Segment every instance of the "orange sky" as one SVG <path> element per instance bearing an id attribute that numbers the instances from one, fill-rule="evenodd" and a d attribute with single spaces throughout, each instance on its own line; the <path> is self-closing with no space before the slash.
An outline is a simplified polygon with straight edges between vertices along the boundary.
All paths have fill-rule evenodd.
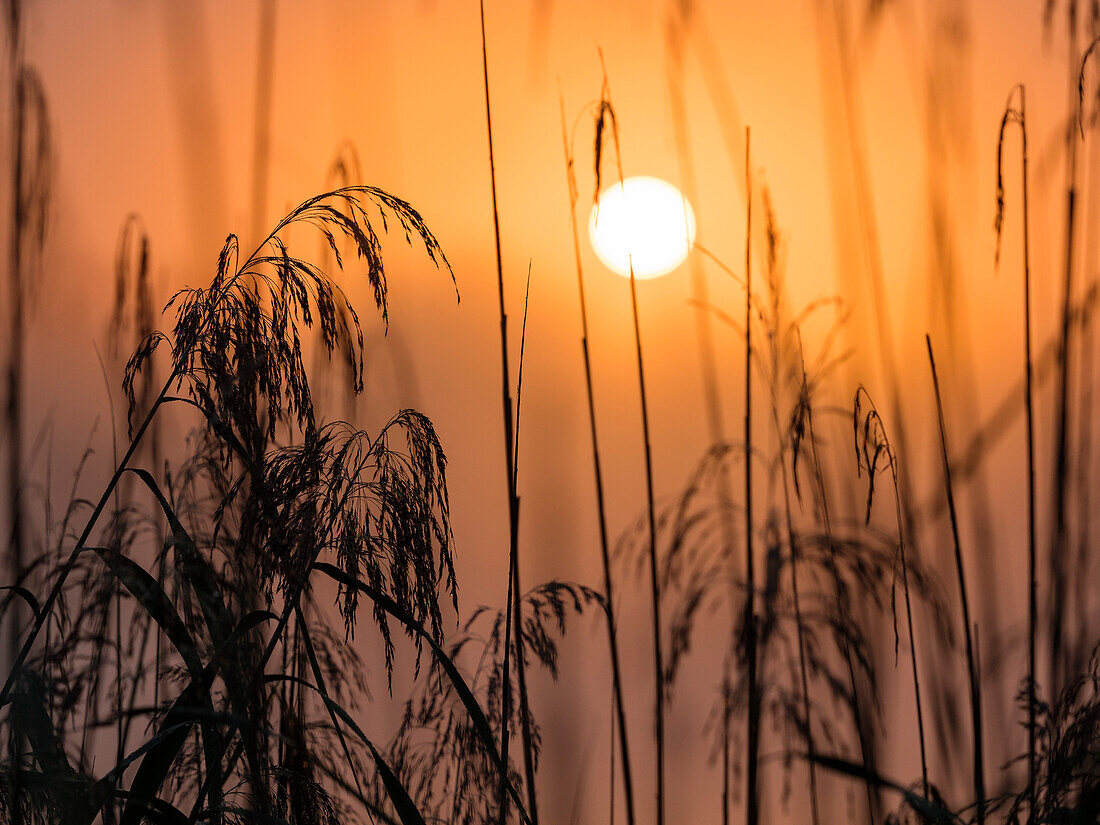
<path id="1" fill-rule="evenodd" d="M 66 477 L 98 417 L 94 473 L 109 469 L 108 402 L 93 343 L 104 349 L 117 232 L 128 213 L 139 212 L 148 230 L 160 300 L 180 286 L 207 281 L 226 233 L 237 231 L 246 247 L 292 205 L 323 188 L 327 168 L 342 140 L 357 146 L 365 181 L 401 195 L 421 211 L 451 260 L 461 294 L 395 236 L 386 247 L 392 309 L 388 339 L 367 311 L 369 376 L 355 423 L 371 429 L 401 406 L 418 406 L 436 422 L 448 454 L 463 609 L 503 600 L 507 529 L 499 392 L 499 349 L 477 6 L 473 0 L 277 1 L 268 197 L 261 217 L 251 211 L 259 2 L 43 1 L 29 4 L 27 52 L 44 77 L 56 143 L 55 200 L 29 352 L 29 426 L 52 420 L 54 473 Z M 1010 171 L 1006 244 L 1000 275 L 993 270 L 996 138 L 1005 98 L 1013 83 L 1027 83 L 1032 147 L 1036 335 L 1044 341 L 1055 329 L 1061 237 L 1066 74 L 1061 26 L 1044 39 L 1040 1 L 895 0 L 853 46 L 870 184 L 905 404 L 913 413 L 913 466 L 920 479 L 935 469 L 923 335 L 929 329 L 940 343 L 951 390 L 952 432 L 961 445 L 1020 375 L 1018 176 Z M 571 119 L 599 93 L 602 48 L 620 121 L 624 170 L 683 183 L 671 112 L 667 23 L 678 3 L 659 0 L 487 0 L 488 36 L 504 263 L 516 352 L 524 275 L 532 267 L 521 450 L 523 576 L 528 583 L 558 576 L 597 585 L 600 580 L 558 102 L 559 83 Z M 821 400 L 847 407 L 858 379 L 885 399 L 870 325 L 871 301 L 838 89 L 830 1 L 747 3 L 695 0 L 683 89 L 696 176 L 699 241 L 741 271 L 744 186 L 725 137 L 751 125 L 754 169 L 771 191 L 784 244 L 792 306 L 839 292 L 852 307 L 852 359 Z M 679 489 L 708 443 L 688 265 L 639 289 L 659 497 Z M 585 618 L 568 649 L 562 686 L 536 685 L 550 754 L 543 780 L 546 821 L 564 821 L 580 786 L 582 821 L 605 810 L 606 741 L 590 735 L 608 724 L 602 628 Z M 642 513 L 644 494 L 627 282 L 605 270 L 585 244 L 594 366 L 612 531 L 617 535 Z M 672 714 L 671 803 L 681 821 L 716 820 L 715 776 L 695 743 L 712 696 L 712 674 L 703 666 L 696 686 Z M 1017 421 L 991 459 L 997 551 L 1022 557 L 1021 430 Z M 961 333 L 954 345 L 929 283 L 946 265 L 935 257 L 929 203 L 932 195 L 944 200 Z M 717 323 L 715 336 L 727 428 L 739 427 L 742 350 L 734 332 Z M 644 732 L 650 660 L 641 654 L 629 663 L 635 724 Z M 1021 618 L 990 595 L 989 650 Z M 729 278 L 707 264 L 712 300 L 733 311 L 740 294 Z M 975 576 L 997 574 L 996 587 L 1022 588 L 1019 568 L 976 558 Z M 838 417 L 831 428 L 837 473 L 851 473 L 848 422 Z M 578 172 L 583 204 L 591 189 L 590 124 L 580 126 Z M 716 66 L 737 110 L 718 106 L 703 66 Z M 644 626 L 646 603 L 630 597 L 626 623 Z M 586 756 L 580 764 L 554 758 L 568 747 Z M 899 755 L 899 775 L 911 775 L 914 756 Z M 823 328 L 809 327 L 806 346 L 813 352 Z M 1091 142 L 1082 153 L 1083 178 L 1090 174 Z M 361 302 L 367 293 L 347 278 L 349 293 Z"/>

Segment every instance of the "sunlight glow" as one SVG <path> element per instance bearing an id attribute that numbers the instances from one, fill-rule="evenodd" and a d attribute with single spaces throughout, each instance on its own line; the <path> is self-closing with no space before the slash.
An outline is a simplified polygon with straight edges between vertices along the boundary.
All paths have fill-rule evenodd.
<path id="1" fill-rule="evenodd" d="M 680 192 L 670 184 L 657 178 L 640 176 L 627 178 L 622 183 L 616 182 L 604 189 L 592 211 L 589 227 L 590 239 L 596 254 L 605 265 L 622 276 L 629 277 L 632 261 L 636 279 L 655 278 L 672 271 L 684 261 L 694 241 L 696 228 L 694 215 L 690 205 Z"/>

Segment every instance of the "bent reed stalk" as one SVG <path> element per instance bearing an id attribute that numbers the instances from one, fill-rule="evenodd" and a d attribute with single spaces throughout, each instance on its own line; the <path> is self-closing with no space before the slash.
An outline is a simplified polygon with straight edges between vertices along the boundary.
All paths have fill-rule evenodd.
<path id="1" fill-rule="evenodd" d="M 658 554 L 657 547 L 657 524 L 649 417 L 635 274 L 632 257 L 629 261 L 629 280 L 634 342 L 638 378 L 646 489 L 646 511 L 648 534 L 648 552 L 652 617 L 652 638 L 654 658 L 654 681 L 655 691 L 654 714 L 656 770 L 655 792 L 657 825 L 664 825 L 666 801 L 665 782 L 665 726 L 664 709 L 666 694 L 662 648 L 662 634 Z M 619 186 L 623 187 L 624 175 L 617 119 L 610 98 L 609 82 L 601 51 L 600 57 L 603 74 L 599 113 L 596 130 L 596 166 L 598 172 L 603 128 L 608 119 L 614 145 Z"/>
<path id="2" fill-rule="evenodd" d="M 38 635 L 44 627 L 68 577 L 75 567 L 79 557 L 86 549 L 92 532 L 121 479 L 130 469 L 130 463 L 163 404 L 187 401 L 169 394 L 173 386 L 182 383 L 190 366 L 184 357 L 175 357 L 172 369 L 131 438 L 126 450 L 93 508 L 72 550 L 57 576 L 0 690 L 0 707 L 9 701 L 17 674 L 24 664 Z M 328 201 L 333 200 L 358 203 L 357 198 L 363 196 L 399 210 L 406 210 L 418 231 L 422 227 L 419 216 L 407 204 L 373 187 L 355 186 L 335 190 L 307 199 L 283 218 L 229 278 L 218 277 L 215 282 L 216 289 L 196 326 L 187 330 L 190 340 L 183 345 L 197 342 L 215 320 L 215 309 L 243 277 L 257 277 L 255 267 L 289 262 L 279 235 L 296 222 L 318 220 L 318 214 L 325 216 L 336 214 L 336 210 Z M 449 265 L 433 236 L 429 233 L 421 236 L 432 259 L 441 261 L 450 272 Z M 372 244 L 369 250 L 362 248 L 372 267 L 380 267 L 376 237 L 363 235 L 359 240 L 363 244 Z M 144 343 L 130 363 L 147 360 L 163 336 Z M 228 265 L 229 242 L 218 265 L 221 274 Z M 262 254 L 271 246 L 277 253 L 274 257 Z M 361 228 L 348 223 L 346 230 L 362 232 Z M 376 294 L 384 294 L 384 286 L 376 288 Z"/>
<path id="3" fill-rule="evenodd" d="M 925 334 L 926 343 L 935 395 L 945 487 L 949 510 L 957 577 L 965 638 L 972 725 L 972 763 L 977 825 L 984 825 L 986 801 L 984 770 L 980 672 L 976 651 L 976 626 L 972 624 L 961 547 L 949 456 L 946 437 L 946 427 L 939 381 L 934 358 L 930 335 Z"/>
<path id="4" fill-rule="evenodd" d="M 507 317 L 505 306 L 503 270 L 490 102 L 484 0 L 479 0 L 480 25 L 487 139 L 489 156 L 501 349 L 502 407 L 504 425 L 505 453 L 509 514 L 508 611 L 512 617 L 506 630 L 504 650 L 505 678 L 502 684 L 502 757 L 504 765 L 508 764 L 510 704 L 509 635 L 514 632 L 517 651 L 516 663 L 520 692 L 522 741 L 529 811 L 533 821 L 537 824 L 535 777 L 526 685 L 524 644 L 519 602 L 520 594 L 518 566 L 518 532 L 519 502 L 516 487 L 516 458 L 513 409 L 509 368 Z M 507 813 L 507 798 L 503 786 L 507 776 L 502 775 L 500 822 L 504 824 Z"/>
<path id="5" fill-rule="evenodd" d="M 759 801 L 758 792 L 760 697 L 757 681 L 757 637 L 755 602 L 756 583 L 754 557 L 752 458 L 752 352 L 751 319 L 752 271 L 751 266 L 752 222 L 752 207 L 751 136 L 750 127 L 745 128 L 746 235 L 745 240 L 745 294 L 744 333 L 745 340 L 744 377 L 744 431 L 745 469 L 744 478 L 745 494 L 746 544 L 745 548 L 746 592 L 745 614 L 748 697 L 747 713 L 746 762 L 746 825 L 759 825 Z"/>
<path id="6" fill-rule="evenodd" d="M 1029 803 L 1028 822 L 1033 821 L 1036 802 L 1034 794 L 1037 773 L 1036 730 L 1037 685 L 1036 646 L 1038 613 L 1037 602 L 1037 581 L 1036 480 L 1034 400 L 1034 369 L 1032 353 L 1031 294 L 1028 164 L 1028 152 L 1025 85 L 1019 83 L 1010 93 L 1001 122 L 997 151 L 997 210 L 995 222 L 996 239 L 995 268 L 999 265 L 1004 213 L 1003 146 L 1007 126 L 1011 123 L 1019 124 L 1021 139 L 1022 249 L 1023 261 L 1023 354 L 1025 371 L 1024 392 L 1027 464 L 1028 532 L 1027 566 L 1028 588 L 1027 670 L 1025 687 L 1027 706 L 1027 752 Z M 1018 92 L 1019 108 L 1012 107 L 1012 98 Z"/>
<path id="7" fill-rule="evenodd" d="M 602 466 L 599 449 L 589 343 L 587 305 L 576 209 L 579 193 L 576 182 L 574 157 L 567 129 L 564 101 L 559 89 L 559 97 L 563 144 L 565 157 L 574 258 L 577 274 L 581 332 L 581 345 L 585 379 L 585 386 L 598 518 L 598 534 L 604 583 L 605 615 L 611 663 L 613 700 L 615 711 L 612 730 L 618 729 L 626 813 L 628 825 L 635 825 L 635 815 L 633 781 L 622 688 L 623 684 L 615 616 L 613 579 L 610 556 Z M 612 740 L 612 765 L 614 762 L 614 744 Z"/>

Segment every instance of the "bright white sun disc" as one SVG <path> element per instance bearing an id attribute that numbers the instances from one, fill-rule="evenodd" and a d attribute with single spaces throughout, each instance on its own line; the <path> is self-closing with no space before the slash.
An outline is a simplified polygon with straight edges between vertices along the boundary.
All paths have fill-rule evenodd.
<path id="1" fill-rule="evenodd" d="M 589 226 L 590 239 L 596 254 L 605 265 L 622 276 L 629 277 L 632 263 L 635 277 L 639 279 L 654 278 L 672 271 L 685 260 L 694 241 L 696 228 L 694 215 L 689 203 L 674 186 L 658 178 L 639 176 L 616 182 L 604 189 L 593 208 Z"/>

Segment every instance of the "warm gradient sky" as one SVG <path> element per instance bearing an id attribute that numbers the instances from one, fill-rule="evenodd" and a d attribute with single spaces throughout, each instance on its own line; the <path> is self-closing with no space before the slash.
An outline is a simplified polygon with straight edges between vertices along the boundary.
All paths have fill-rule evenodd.
<path id="1" fill-rule="evenodd" d="M 488 0 L 486 12 L 505 277 L 516 350 L 524 275 L 532 267 L 521 442 L 521 551 L 526 582 L 561 576 L 597 586 L 600 581 L 558 91 L 571 121 L 599 94 L 602 50 L 620 123 L 625 172 L 659 176 L 692 189 L 700 242 L 740 272 L 743 244 L 742 130 L 750 124 L 757 183 L 769 186 L 784 244 L 792 306 L 839 292 L 853 310 L 845 342 L 853 356 L 818 402 L 846 408 L 858 380 L 885 399 L 871 319 L 871 297 L 847 124 L 864 134 L 868 177 L 913 444 L 911 464 L 919 479 L 936 469 L 923 332 L 941 342 L 953 435 L 961 446 L 1019 378 L 1019 176 L 1009 173 L 1006 249 L 999 275 L 993 269 L 997 131 L 1008 90 L 1027 83 L 1032 155 L 1036 334 L 1043 342 L 1055 330 L 1067 85 L 1062 2 L 1050 37 L 1044 35 L 1042 0 L 946 0 L 725 2 L 718 0 Z M 325 187 L 327 169 L 342 141 L 353 142 L 365 180 L 411 201 L 435 231 L 454 268 L 461 304 L 445 276 L 390 238 L 391 321 L 388 339 L 365 307 L 369 376 L 354 422 L 372 429 L 401 406 L 418 406 L 435 421 L 448 453 L 463 610 L 503 601 L 507 540 L 493 241 L 476 0 L 275 1 L 269 157 L 261 215 L 254 210 L 260 1 L 39 0 L 28 5 L 27 53 L 44 78 L 55 141 L 54 205 L 29 351 L 28 442 L 50 425 L 54 478 L 66 478 L 98 418 L 90 475 L 106 474 L 110 463 L 109 404 L 94 344 L 104 351 L 117 233 L 128 213 L 138 212 L 148 230 L 159 303 L 180 285 L 206 283 L 227 232 L 238 232 L 248 247 L 292 205 Z M 639 287 L 659 497 L 675 494 L 708 444 L 689 265 Z M 543 778 L 546 822 L 565 821 L 579 787 L 581 811 L 604 811 L 608 710 L 602 627 L 587 617 L 567 649 L 562 686 L 536 685 L 549 758 Z M 643 513 L 644 493 L 627 282 L 603 268 L 586 245 L 593 357 L 612 532 L 617 535 Z M 700 664 L 697 690 L 674 710 L 670 776 L 680 821 L 715 821 L 713 781 L 698 734 L 712 700 L 713 669 Z M 1020 421 L 1015 420 L 988 464 L 996 553 L 1019 555 L 1023 549 Z M 983 619 L 983 650 L 993 659 L 1022 617 L 997 592 L 1022 586 L 1018 568 L 985 558 L 973 560 Z M 742 350 L 732 329 L 714 327 L 727 429 L 739 427 Z M 857 108 L 849 122 L 840 91 L 834 6 L 844 7 Z M 645 731 L 650 662 L 640 640 L 628 665 L 636 726 Z M 695 182 L 687 185 L 678 153 L 670 88 L 682 89 Z M 578 126 L 578 176 L 585 215 L 592 190 L 590 117 Z M 848 424 L 838 417 L 830 427 L 835 475 L 852 478 Z M 712 301 L 732 312 L 741 294 L 728 277 L 705 263 Z M 1094 277 L 1096 209 L 1084 189 L 1083 275 Z M 626 625 L 643 627 L 645 602 L 628 597 Z M 683 82 L 672 80 L 672 43 L 684 49 Z M 807 349 L 814 352 L 826 324 L 806 328 Z M 1092 143 L 1084 143 L 1083 178 L 1094 172 Z M 900 754 L 897 774 L 912 776 L 912 754 Z M 863 5 L 882 5 L 881 15 L 867 23 Z M 367 293 L 348 279 L 348 293 L 362 303 Z M 1005 150 L 1016 159 L 1019 138 L 1012 132 Z M 568 748 L 583 761 L 555 759 Z M 41 477 L 46 450 L 34 456 Z"/>

